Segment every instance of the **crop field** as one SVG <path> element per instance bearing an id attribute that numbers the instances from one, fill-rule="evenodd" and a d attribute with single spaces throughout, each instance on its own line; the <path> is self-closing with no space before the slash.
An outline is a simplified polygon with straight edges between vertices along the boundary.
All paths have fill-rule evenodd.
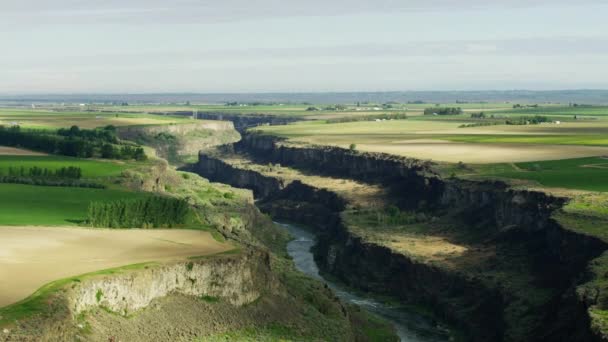
<path id="1" fill-rule="evenodd" d="M 530 115 L 564 116 L 568 116 L 572 117 L 576 115 L 579 116 L 608 116 L 608 106 L 579 106 L 575 107 L 571 106 L 542 106 L 538 107 L 514 109 L 510 109 L 502 111 L 497 111 L 496 114 L 503 114 Z"/>
<path id="2" fill-rule="evenodd" d="M 149 262 L 164 262 L 188 257 L 214 254 L 233 249 L 229 244 L 217 242 L 209 232 L 190 230 L 121 230 L 44 227 L 0 227 L 0 240 L 3 244 L 0 254 L 0 308 L 23 299 L 45 284 L 55 280 L 119 266 Z"/>
<path id="3" fill-rule="evenodd" d="M 34 225 L 57 226 L 76 225 L 86 219 L 89 205 L 93 201 L 111 201 L 123 199 L 132 199 L 141 198 L 148 195 L 146 193 L 132 192 L 110 189 L 97 189 L 65 187 L 40 186 L 16 184 L 0 184 L 0 225 Z"/>
<path id="4" fill-rule="evenodd" d="M 76 125 L 82 128 L 92 128 L 101 127 L 109 125 L 119 126 L 140 125 L 159 125 L 186 122 L 190 119 L 176 116 L 165 116 L 146 114 L 122 113 L 108 113 L 72 111 L 68 109 L 62 111 L 14 109 L 0 108 L 0 125 L 10 126 L 17 125 L 27 128 L 46 129 L 51 129 L 65 127 Z"/>
<path id="5" fill-rule="evenodd" d="M 532 185 L 555 188 L 571 189 L 604 192 L 608 191 L 608 159 L 600 157 L 590 157 L 559 160 L 541 161 L 514 163 L 482 164 L 470 164 L 460 168 L 452 164 L 441 164 L 442 170 L 446 176 L 453 174 L 466 177 L 483 178 L 501 178 L 521 180 Z"/>
<path id="6" fill-rule="evenodd" d="M 65 167 L 77 167 L 81 169 L 83 178 L 93 178 L 118 176 L 124 170 L 132 166 L 127 162 L 104 160 L 99 160 L 83 159 L 61 156 L 39 155 L 4 155 L 0 154 L 0 174 L 6 174 L 9 168 L 21 168 L 28 169 L 33 167 L 46 168 L 53 171 Z"/>
<path id="7" fill-rule="evenodd" d="M 519 162 L 562 159 L 608 155 L 608 121 L 563 123 L 559 125 L 550 123 L 537 125 L 500 125 L 473 127 L 460 127 L 466 121 L 420 120 L 409 119 L 390 121 L 370 121 L 328 124 L 323 121 L 305 122 L 283 126 L 268 126 L 257 129 L 288 138 L 292 141 L 324 145 L 335 145 L 346 148 L 355 143 L 357 151 L 382 152 L 423 159 L 430 159 L 436 161 L 478 163 Z"/>

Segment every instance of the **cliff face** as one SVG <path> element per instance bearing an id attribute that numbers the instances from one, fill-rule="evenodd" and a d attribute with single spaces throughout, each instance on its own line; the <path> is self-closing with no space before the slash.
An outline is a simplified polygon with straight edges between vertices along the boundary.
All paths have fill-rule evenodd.
<path id="1" fill-rule="evenodd" d="M 479 182 L 454 179 L 443 179 L 436 175 L 429 163 L 414 159 L 379 153 L 361 153 L 335 147 L 306 147 L 290 146 L 283 143 L 282 139 L 275 137 L 249 133 L 243 135 L 243 139 L 235 145 L 235 150 L 247 153 L 263 163 L 278 163 L 300 169 L 305 169 L 324 176 L 347 178 L 373 183 L 381 183 L 387 185 L 402 207 L 416 208 L 459 207 L 472 211 L 490 209 L 484 212 L 492 216 L 497 227 L 504 227 L 512 225 L 533 226 L 541 228 L 554 210 L 560 208 L 566 199 L 553 197 L 544 193 L 509 189 L 506 183 L 497 181 Z"/>
<path id="2" fill-rule="evenodd" d="M 192 155 L 196 156 L 200 150 L 210 147 L 238 141 L 241 137 L 235 130 L 232 122 L 228 121 L 200 122 L 194 121 L 191 123 L 185 124 L 163 125 L 139 126 L 129 126 L 117 128 L 118 136 L 122 139 L 133 141 L 154 147 L 158 155 L 164 158 L 174 158 L 178 155 Z"/>
<path id="3" fill-rule="evenodd" d="M 249 128 L 266 124 L 273 125 L 284 125 L 298 120 L 297 118 L 285 117 L 278 117 L 273 115 L 257 114 L 242 115 L 240 114 L 228 114 L 219 112 L 215 113 L 206 112 L 204 113 L 198 113 L 196 118 L 206 120 L 219 120 L 221 121 L 226 120 L 234 123 L 235 129 L 242 133 L 246 131 Z"/>
<path id="4" fill-rule="evenodd" d="M 117 133 L 121 139 L 132 140 L 136 139 L 139 135 L 143 133 L 152 135 L 153 134 L 166 133 L 183 135 L 200 130 L 223 131 L 227 131 L 234 130 L 234 126 L 232 122 L 228 121 L 202 122 L 195 122 L 184 124 L 161 125 L 139 126 L 122 126 L 117 128 Z"/>
<path id="5" fill-rule="evenodd" d="M 500 267 L 509 268 L 514 275 L 520 262 L 527 283 L 524 288 L 541 289 L 546 297 L 534 304 L 512 287 L 490 278 L 434 266 L 394 252 L 383 246 L 367 242 L 349 232 L 338 213 L 346 207 L 346 202 L 331 192 L 297 182 L 284 186 L 277 185 L 282 181 L 251 171 L 234 168 L 226 164 L 219 168 L 215 167 L 221 160 L 201 154 L 197 169 L 203 176 L 237 186 L 255 189 L 261 209 L 278 218 L 308 224 L 317 228 L 318 242 L 315 248 L 315 256 L 322 270 L 355 287 L 397 297 L 405 301 L 420 301 L 430 305 L 443 317 L 461 326 L 475 341 L 583 341 L 592 341 L 599 338 L 591 332 L 587 310 L 589 304 L 578 299 L 574 291 L 581 280 L 590 261 L 600 255 L 608 246 L 598 239 L 569 231 L 550 218 L 552 212 L 560 208 L 566 200 L 539 192 L 509 189 L 503 182 L 479 182 L 439 178 L 426 164 L 416 160 L 379 154 L 357 153 L 337 148 L 300 147 L 286 144 L 274 137 L 248 134 L 235 147 L 236 151 L 246 152 L 262 163 L 278 163 L 327 176 L 336 176 L 389 185 L 394 197 L 401 207 L 438 212 L 449 211 L 474 234 L 482 235 L 497 252 L 499 260 L 486 265 L 491 273 L 500 273 Z"/>
<path id="6" fill-rule="evenodd" d="M 268 255 L 261 252 L 250 251 L 242 255 L 225 257 L 213 257 L 202 261 L 183 262 L 159 266 L 153 266 L 147 269 L 85 280 L 80 285 L 73 288 L 68 296 L 71 312 L 75 315 L 95 307 L 102 307 L 125 316 L 148 306 L 152 300 L 176 293 L 193 296 L 207 296 L 220 298 L 238 306 L 250 303 L 260 297 L 263 292 L 272 292 L 275 281 L 271 275 Z"/>
<path id="7" fill-rule="evenodd" d="M 256 172 L 243 170 L 238 170 L 229 164 L 219 159 L 200 153 L 199 156 L 199 162 L 191 169 L 194 171 L 214 182 L 219 182 L 231 185 L 235 187 L 251 189 L 256 197 L 261 198 L 267 197 L 278 192 L 284 188 L 283 181 L 275 178 L 264 176 Z"/>

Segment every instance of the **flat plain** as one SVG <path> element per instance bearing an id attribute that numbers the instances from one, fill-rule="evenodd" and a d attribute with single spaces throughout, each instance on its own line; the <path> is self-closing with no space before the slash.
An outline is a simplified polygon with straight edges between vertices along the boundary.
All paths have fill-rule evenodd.
<path id="1" fill-rule="evenodd" d="M 448 162 L 482 163 L 519 162 L 562 159 L 608 155 L 608 121 L 588 122 L 566 122 L 558 124 L 549 123 L 538 125 L 498 125 L 474 127 L 462 127 L 467 121 L 416 120 L 406 120 L 349 122 L 345 123 L 327 123 L 323 121 L 305 122 L 282 126 L 268 126 L 257 128 L 262 131 L 289 138 L 293 142 L 338 146 L 346 148 L 355 143 L 357 150 L 372 152 L 382 152 L 421 159 Z"/>

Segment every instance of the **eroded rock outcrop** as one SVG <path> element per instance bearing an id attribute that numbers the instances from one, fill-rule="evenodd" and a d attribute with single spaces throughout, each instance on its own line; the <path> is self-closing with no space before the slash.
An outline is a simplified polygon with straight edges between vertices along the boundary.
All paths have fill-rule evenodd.
<path id="1" fill-rule="evenodd" d="M 95 307 L 102 307 L 123 315 L 127 315 L 146 307 L 155 299 L 176 293 L 193 296 L 206 296 L 220 298 L 238 306 L 250 303 L 259 298 L 261 294 L 276 291 L 276 283 L 270 271 L 269 256 L 261 251 L 250 251 L 239 255 L 221 256 L 205 258 L 200 260 L 153 266 L 135 271 L 96 277 L 85 280 L 70 290 L 68 297 L 71 312 L 75 315 Z"/>

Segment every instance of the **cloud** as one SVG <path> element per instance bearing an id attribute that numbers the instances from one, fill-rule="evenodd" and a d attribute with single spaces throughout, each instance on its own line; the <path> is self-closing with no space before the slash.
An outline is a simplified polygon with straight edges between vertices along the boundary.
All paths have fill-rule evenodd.
<path id="1" fill-rule="evenodd" d="M 366 13 L 385 13 L 427 11 L 443 11 L 498 8 L 518 8 L 573 5 L 570 0 L 516 0 L 502 1 L 468 0 L 459 1 L 449 0 L 373 0 L 286 0 L 231 0 L 211 1 L 189 0 L 111 0 L 104 1 L 96 0 L 85 1 L 69 0 L 3 0 L 0 19 L 14 23 L 45 24 L 57 24 L 69 19 L 73 23 L 87 24 L 102 23 L 131 23 L 136 24 L 145 22 L 158 23 L 218 22 L 252 20 L 301 16 L 336 16 Z M 574 4 L 579 7 L 588 4 L 603 4 L 602 0 L 579 0 Z"/>

